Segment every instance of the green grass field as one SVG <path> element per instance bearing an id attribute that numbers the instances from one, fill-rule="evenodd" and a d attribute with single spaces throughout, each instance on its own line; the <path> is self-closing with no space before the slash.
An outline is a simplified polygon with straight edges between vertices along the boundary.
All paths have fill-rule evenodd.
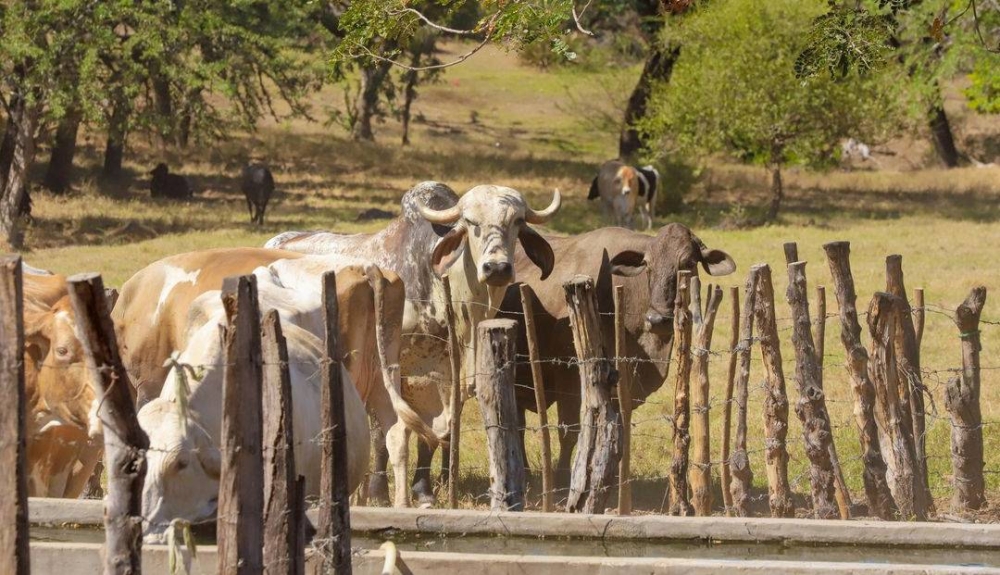
<path id="1" fill-rule="evenodd" d="M 341 129 L 298 120 L 263 123 L 258 133 L 222 142 L 203 142 L 164 157 L 192 180 L 200 193 L 188 205 L 150 201 L 147 171 L 163 156 L 145 141 L 132 141 L 127 166 L 131 176 L 125 183 L 110 190 L 95 182 L 103 142 L 91 137 L 83 143 L 76 191 L 65 199 L 37 193 L 26 261 L 62 273 L 101 271 L 108 285 L 119 285 L 140 268 L 164 256 L 209 247 L 259 245 L 278 232 L 291 229 L 325 229 L 348 232 L 378 230 L 384 222 L 355 222 L 358 213 L 372 207 L 398 212 L 398 198 L 415 183 L 429 178 L 446 182 L 460 192 L 478 183 L 501 183 L 523 191 L 535 205 L 545 205 L 554 187 L 564 192 L 564 208 L 549 231 L 574 233 L 600 226 L 599 210 L 584 199 L 597 164 L 617 154 L 617 133 L 611 124 L 640 71 L 634 67 L 603 72 L 539 71 L 521 65 L 515 56 L 489 47 L 465 65 L 449 70 L 439 83 L 423 88 L 416 104 L 411 147 L 399 146 L 400 126 L 393 120 L 377 126 L 378 144 L 352 143 Z M 721 280 L 722 286 L 741 285 L 751 264 L 769 263 L 773 271 L 786 381 L 791 406 L 796 399 L 782 243 L 797 240 L 811 286 L 828 285 L 828 313 L 837 311 L 822 243 L 849 239 L 860 310 L 864 312 L 873 293 L 884 288 L 884 257 L 902 253 L 908 288 L 925 287 L 929 308 L 923 344 L 923 365 L 937 411 L 928 420 L 928 448 L 932 487 L 942 510 L 950 493 L 949 419 L 944 411 L 943 384 L 961 364 L 958 331 L 948 316 L 975 285 L 1000 288 L 997 258 L 1000 254 L 1000 189 L 997 169 L 918 169 L 815 173 L 792 170 L 786 175 L 788 199 L 778 224 L 746 229 L 739 225 L 766 203 L 767 179 L 762 170 L 713 162 L 689 190 L 681 214 L 659 215 L 656 222 L 684 221 L 709 245 L 727 250 L 739 264 L 737 274 Z M 638 483 L 634 491 L 640 509 L 660 510 L 670 454 L 673 373 L 667 383 L 634 417 L 633 468 Z M 827 319 L 825 385 L 836 430 L 837 445 L 855 501 L 861 501 L 861 464 L 837 319 Z M 982 406 L 986 428 L 987 479 L 991 495 L 1000 495 L 1000 435 L 994 422 L 1000 423 L 1000 325 L 983 325 Z M 279 190 L 263 228 L 252 228 L 237 184 L 240 165 L 251 154 L 273 166 Z M 482 505 L 487 482 L 485 442 L 475 405 L 465 406 L 462 464 L 467 505 Z M 764 372 L 756 349 L 751 377 L 750 446 L 756 488 L 765 489 L 760 408 Z M 798 497 L 809 495 L 807 464 L 801 445 L 801 427 L 792 410 L 789 429 L 790 473 Z M 718 454 L 726 363 L 724 354 L 711 360 L 713 453 Z M 727 353 L 730 334 L 730 302 L 723 300 L 712 347 Z M 316 115 L 344 100 L 336 86 L 315 97 Z M 957 113 L 967 134 L 981 128 L 972 113 Z M 1000 320 L 991 292 L 983 316 L 988 321 Z M 531 461 L 538 462 L 538 441 L 528 439 Z M 923 164 L 920 152 L 912 151 L 911 166 Z M 899 144 L 895 149 L 917 151 L 919 146 Z"/>

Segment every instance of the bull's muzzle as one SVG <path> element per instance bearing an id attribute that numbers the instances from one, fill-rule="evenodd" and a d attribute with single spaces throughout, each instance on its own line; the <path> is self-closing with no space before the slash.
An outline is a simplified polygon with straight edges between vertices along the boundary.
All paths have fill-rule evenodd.
<path id="1" fill-rule="evenodd" d="M 663 314 L 650 308 L 645 317 L 651 331 L 655 333 L 663 333 L 669 330 L 672 330 L 673 318 L 673 314 Z"/>
<path id="2" fill-rule="evenodd" d="M 487 261 L 482 264 L 482 275 L 485 282 L 490 285 L 498 287 L 507 285 L 511 283 L 513 279 L 514 273 L 512 265 L 508 262 L 504 261 Z"/>

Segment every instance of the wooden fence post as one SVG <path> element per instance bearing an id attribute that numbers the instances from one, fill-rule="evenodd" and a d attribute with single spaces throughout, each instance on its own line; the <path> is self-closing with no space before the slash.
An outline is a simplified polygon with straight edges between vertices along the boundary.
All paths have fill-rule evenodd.
<path id="1" fill-rule="evenodd" d="M 264 545 L 263 552 L 264 572 L 270 575 L 286 574 L 291 575 L 304 573 L 304 548 L 299 545 L 299 522 L 305 518 L 298 514 L 297 476 L 295 463 L 292 402 L 287 349 L 278 312 L 272 309 L 265 314 L 262 325 L 263 397 L 262 411 L 263 419 L 264 501 Z"/>
<path id="2" fill-rule="evenodd" d="M 614 290 L 615 340 L 616 369 L 618 374 L 618 401 L 621 413 L 622 426 L 621 431 L 621 443 L 622 451 L 619 466 L 619 490 L 618 513 L 621 517 L 630 515 L 632 510 L 632 496 L 630 470 L 632 405 L 631 388 L 631 380 L 632 374 L 626 362 L 626 333 L 625 322 L 626 318 L 625 285 L 617 285 Z"/>
<path id="3" fill-rule="evenodd" d="M 491 483 L 490 492 L 492 509 L 498 511 L 523 511 L 525 500 L 525 480 L 524 457 L 519 436 L 517 411 L 514 391 L 516 368 L 516 321 L 507 319 L 482 320 L 477 328 L 476 391 L 488 440 L 488 454 Z"/>
<path id="4" fill-rule="evenodd" d="M 886 259 L 887 292 L 900 299 L 897 319 L 900 328 L 896 330 L 895 353 L 899 374 L 904 384 L 901 392 L 907 403 L 903 408 L 909 415 L 916 459 L 914 471 L 917 488 L 915 495 L 918 499 L 920 507 L 933 511 L 933 497 L 929 488 L 926 454 L 925 411 L 924 393 L 925 389 L 922 380 L 920 357 L 912 309 L 907 298 L 902 267 L 902 255 L 890 255 Z"/>
<path id="5" fill-rule="evenodd" d="M 763 413 L 765 428 L 765 451 L 769 490 L 769 500 L 772 517 L 794 517 L 794 509 L 787 471 L 788 455 L 786 445 L 788 426 L 788 406 L 774 306 L 774 296 L 770 267 L 766 264 L 760 264 L 758 290 L 755 314 L 760 330 L 760 347 L 764 365 L 767 375 Z"/>
<path id="6" fill-rule="evenodd" d="M 608 490 L 612 487 L 619 464 L 621 449 L 621 422 L 618 407 L 611 399 L 611 390 L 618 376 L 608 356 L 601 331 L 595 287 L 592 277 L 578 276 L 563 284 L 581 377 L 581 404 L 580 433 L 572 464 L 570 488 L 566 511 L 588 513 L 603 512 Z"/>
<path id="7" fill-rule="evenodd" d="M 0 395 L 3 399 L 0 403 L 0 457 L 0 510 L 0 572 L 15 575 L 30 575 L 30 567 L 26 446 L 27 424 L 24 361 L 23 291 L 21 260 L 20 256 L 4 256 L 0 262 Z"/>
<path id="8" fill-rule="evenodd" d="M 225 278 L 221 296 L 229 324 L 224 330 L 225 367 L 223 381 L 223 412 L 220 449 L 222 461 L 220 478 L 217 528 L 219 572 L 238 574 L 262 573 L 263 567 L 263 507 L 262 408 L 262 365 L 260 320 L 255 275 Z"/>
<path id="9" fill-rule="evenodd" d="M 847 367 L 851 382 L 854 399 L 854 412 L 859 432 L 859 437 L 864 465 L 863 480 L 870 513 L 886 521 L 895 516 L 895 506 L 886 479 L 886 464 L 881 453 L 874 413 L 875 391 L 868 373 L 869 356 L 861 341 L 861 331 L 856 304 L 856 293 L 850 265 L 850 243 L 845 241 L 827 243 L 823 246 L 827 255 L 839 308 L 841 328 L 841 339 L 846 351 Z"/>
<path id="10" fill-rule="evenodd" d="M 798 381 L 799 397 L 796 407 L 796 413 L 802 423 L 806 455 L 810 461 L 810 480 L 812 491 L 813 510 L 817 518 L 828 519 L 839 515 L 835 501 L 835 475 L 831 457 L 833 440 L 830 422 L 823 391 L 818 359 L 811 332 L 805 272 L 805 262 L 796 262 L 788 265 L 789 284 L 786 294 L 793 316 L 793 331 L 792 338 L 796 359 L 796 377 Z"/>
<path id="11" fill-rule="evenodd" d="M 918 353 L 921 347 L 925 321 L 925 295 L 924 288 L 915 288 L 914 293 L 914 305 L 913 312 L 916 342 Z"/>
<path id="12" fill-rule="evenodd" d="M 139 573 L 141 568 L 142 510 L 141 499 L 146 470 L 146 451 L 149 445 L 148 438 L 139 425 L 130 391 L 133 387 L 122 364 L 101 277 L 96 274 L 78 274 L 67 279 L 68 288 L 88 369 L 93 373 L 96 385 L 95 396 L 99 404 L 98 416 L 104 428 L 104 460 L 107 464 L 108 474 L 107 494 L 105 500 L 105 573 Z"/>
<path id="13" fill-rule="evenodd" d="M 451 292 L 450 279 L 448 275 L 444 275 L 442 279 L 445 303 L 445 311 L 448 336 L 448 348 L 451 377 L 450 411 L 451 415 L 449 434 L 448 471 L 448 494 L 449 508 L 456 509 L 458 505 L 458 482 L 460 467 L 461 416 L 463 405 L 461 394 L 460 349 L 455 324 L 455 317 Z"/>
<path id="14" fill-rule="evenodd" d="M 981 347 L 979 325 L 981 312 L 986 300 L 986 288 L 981 286 L 973 289 L 963 303 L 957 308 L 955 321 L 960 333 L 963 361 L 962 376 L 953 378 L 947 384 L 945 405 L 951 420 L 951 449 L 955 489 L 952 504 L 957 511 L 982 509 L 986 502 L 983 470 L 984 464 L 982 419 L 980 404 L 980 355 Z"/>
<path id="15" fill-rule="evenodd" d="M 826 293 L 825 286 L 819 285 L 816 288 L 817 306 L 814 338 L 820 377 L 822 381 L 825 361 L 825 339 L 827 306 L 826 305 Z"/>
<path id="16" fill-rule="evenodd" d="M 349 575 L 352 571 L 347 449 L 346 442 L 346 423 L 339 337 L 339 309 L 335 272 L 329 271 L 322 275 L 322 298 L 325 310 L 324 317 L 325 336 L 324 355 L 321 368 L 322 375 L 321 394 L 321 426 L 323 430 L 318 531 L 316 536 L 320 546 L 323 573 L 331 572 L 337 575 Z"/>
<path id="17" fill-rule="evenodd" d="M 722 297 L 722 287 L 709 285 L 705 310 L 701 315 L 701 322 L 696 322 L 695 327 L 692 368 L 698 380 L 692 394 L 692 407 L 691 430 L 693 460 L 690 468 L 689 477 L 692 493 L 692 504 L 697 515 L 702 516 L 711 516 L 712 504 L 712 482 L 710 444 L 710 397 L 709 360 L 715 321 Z"/>
<path id="18" fill-rule="evenodd" d="M 670 514 L 684 516 L 694 515 L 694 510 L 689 501 L 687 478 L 690 438 L 689 428 L 690 408 L 689 394 L 690 390 L 691 356 L 691 341 L 692 333 L 689 286 L 690 272 L 683 270 L 677 272 L 677 285 L 674 312 L 674 334 L 673 338 L 677 361 L 677 372 L 674 391 L 673 434 L 673 456 L 670 471 Z"/>
<path id="19" fill-rule="evenodd" d="M 720 466 L 721 488 L 726 516 L 732 516 L 733 499 L 729 488 L 731 479 L 730 470 L 730 452 L 732 408 L 734 385 L 737 363 L 737 351 L 740 335 L 740 311 L 739 290 L 738 286 L 731 286 L 730 290 L 731 316 L 730 354 L 725 396 L 722 438 L 722 448 Z"/>
<path id="20" fill-rule="evenodd" d="M 743 308 L 740 319 L 741 329 L 736 353 L 738 357 L 738 369 L 734 377 L 737 406 L 736 445 L 730 460 L 731 482 L 732 513 L 740 517 L 749 516 L 749 500 L 753 477 L 747 450 L 747 440 L 748 426 L 747 422 L 748 394 L 748 387 L 750 372 L 751 353 L 753 341 L 754 311 L 756 304 L 760 270 L 760 266 L 752 266 L 745 285 Z"/>
<path id="21" fill-rule="evenodd" d="M 542 487 L 542 511 L 551 512 L 553 508 L 554 484 L 551 460 L 551 448 L 550 431 L 548 426 L 547 409 L 548 404 L 546 398 L 540 355 L 538 350 L 537 335 L 534 314 L 534 293 L 529 285 L 522 283 L 520 287 L 520 294 L 526 335 L 528 355 L 533 381 L 537 413 L 539 418 L 539 433 L 541 444 Z"/>

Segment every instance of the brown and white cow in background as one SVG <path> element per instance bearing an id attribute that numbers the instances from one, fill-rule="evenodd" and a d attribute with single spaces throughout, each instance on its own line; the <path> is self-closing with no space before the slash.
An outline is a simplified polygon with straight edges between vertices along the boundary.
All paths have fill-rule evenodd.
<path id="1" fill-rule="evenodd" d="M 630 229 L 634 228 L 634 213 L 638 207 L 646 230 L 651 229 L 655 198 L 659 183 L 659 172 L 651 166 L 636 168 L 617 160 L 611 160 L 603 163 L 592 182 L 587 200 L 600 199 L 602 209 L 608 221 L 614 225 Z"/>
<path id="2" fill-rule="evenodd" d="M 94 396 L 89 373 L 84 362 L 82 346 L 76 334 L 75 315 L 69 299 L 65 277 L 23 265 L 24 322 L 25 342 L 25 378 L 27 406 L 27 450 L 29 495 L 39 497 L 76 498 L 82 493 L 101 456 L 100 430 L 93 420 Z"/>
<path id="3" fill-rule="evenodd" d="M 631 375 L 631 396 L 636 407 L 662 385 L 667 375 L 671 357 L 676 276 L 680 269 L 697 274 L 699 266 L 712 276 L 728 275 L 736 271 L 735 263 L 725 251 L 709 248 L 684 225 L 673 223 L 660 228 L 656 237 L 611 226 L 571 237 L 545 236 L 555 253 L 556 264 L 548 279 L 538 274 L 523 253 L 517 255 L 516 270 L 520 279 L 531 286 L 537 297 L 535 308 L 539 347 L 547 401 L 557 403 L 558 419 L 561 427 L 559 460 L 556 467 L 563 485 L 570 465 L 572 449 L 576 445 L 581 404 L 579 375 L 574 363 L 576 357 L 563 284 L 579 274 L 595 278 L 604 342 L 614 342 L 613 285 L 625 285 L 626 357 L 636 358 Z M 516 393 L 522 421 L 525 409 L 536 410 L 530 366 L 518 365 Z M 519 354 L 527 354 L 519 289 L 509 289 L 499 316 L 519 321 Z"/>
<path id="4" fill-rule="evenodd" d="M 324 335 L 321 278 L 326 271 L 337 271 L 340 343 L 346 367 L 362 400 L 386 434 L 404 447 L 404 427 L 415 431 L 428 442 L 437 443 L 437 435 L 402 397 L 398 371 L 386 375 L 385 369 L 398 363 L 400 334 L 405 296 L 402 283 L 395 274 L 371 268 L 372 279 L 349 270 L 359 270 L 357 260 L 338 256 L 310 257 L 294 252 L 256 248 L 234 248 L 206 250 L 168 257 L 140 270 L 122 286 L 121 294 L 112 314 L 125 366 L 139 391 L 141 406 L 162 395 L 170 367 L 163 366 L 173 352 L 188 349 L 194 332 L 207 321 L 201 307 L 192 305 L 202 294 L 219 290 L 226 277 L 253 273 L 259 277 L 259 286 L 271 285 L 267 302 L 262 298 L 262 310 L 270 306 L 281 314 L 283 325 L 294 325 L 318 337 Z M 387 366 L 380 363 L 376 339 L 379 328 L 375 320 L 374 281 L 381 283 L 384 305 L 383 329 Z M 393 461 L 394 473 L 406 477 L 405 449 L 396 449 Z M 405 498 L 405 480 L 399 480 L 399 490 Z"/>
<path id="5" fill-rule="evenodd" d="M 558 212 L 562 200 L 557 190 L 550 205 L 542 211 L 532 210 L 518 191 L 503 186 L 478 185 L 459 198 L 452 189 L 438 182 L 422 182 L 402 196 L 402 213 L 379 233 L 346 235 L 326 232 L 288 232 L 271 239 L 265 246 L 315 254 L 337 254 L 361 258 L 401 276 L 407 295 L 400 366 L 404 376 L 404 391 L 411 404 L 434 428 L 439 437 L 447 436 L 451 417 L 449 400 L 451 380 L 447 348 L 447 330 L 441 274 L 449 274 L 456 319 L 456 332 L 463 355 L 461 381 L 467 382 L 474 371 L 476 324 L 495 315 L 506 290 L 515 279 L 514 254 L 519 241 L 525 255 L 542 277 L 547 277 L 554 263 L 551 247 L 529 224 L 543 224 Z M 413 489 L 422 505 L 433 505 L 434 497 L 429 471 L 434 446 L 420 441 Z M 385 453 L 377 454 L 370 492 L 377 499 L 387 492 L 384 475 Z M 463 402 L 470 392 L 467 384 L 462 394 Z M 397 497 L 395 505 L 406 504 Z"/>

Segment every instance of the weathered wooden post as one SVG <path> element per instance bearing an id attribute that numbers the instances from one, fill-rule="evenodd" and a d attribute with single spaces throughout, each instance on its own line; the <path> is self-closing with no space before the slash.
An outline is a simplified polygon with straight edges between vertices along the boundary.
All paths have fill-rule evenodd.
<path id="1" fill-rule="evenodd" d="M 455 317 L 451 292 L 450 279 L 448 275 L 444 275 L 442 279 L 445 303 L 445 311 L 448 334 L 448 347 L 451 377 L 450 409 L 451 417 L 449 433 L 448 470 L 448 500 L 450 509 L 456 509 L 458 505 L 458 481 L 460 469 L 461 416 L 463 405 L 461 394 L 462 388 L 460 365 L 461 358 L 457 332 L 455 326 Z"/>
<path id="2" fill-rule="evenodd" d="M 690 438 L 689 429 L 690 407 L 689 397 L 691 365 L 691 339 L 692 333 L 689 286 L 690 272 L 684 270 L 677 272 L 677 286 L 674 310 L 674 334 L 673 338 L 677 361 L 677 370 L 674 392 L 673 435 L 673 455 L 670 470 L 670 514 L 684 516 L 694 515 L 694 510 L 689 501 L 687 478 Z"/>
<path id="3" fill-rule="evenodd" d="M 551 461 L 551 442 L 547 414 L 547 403 L 541 364 L 541 359 L 538 349 L 537 335 L 534 316 L 534 293 L 530 286 L 522 283 L 519 287 L 525 326 L 528 354 L 533 381 L 537 413 L 539 418 L 539 432 L 541 447 L 542 485 L 542 511 L 551 512 L 553 508 L 554 482 Z"/>
<path id="4" fill-rule="evenodd" d="M 0 572 L 12 575 L 30 575 L 30 569 L 26 443 L 27 426 L 24 356 L 23 295 L 21 258 L 17 256 L 4 256 L 0 262 L 0 395 L 3 399 L 0 403 L 0 447 L 0 500 Z"/>
<path id="5" fill-rule="evenodd" d="M 972 290 L 964 302 L 957 308 L 955 321 L 960 333 L 963 361 L 962 377 L 953 377 L 947 384 L 945 405 L 952 421 L 951 446 L 955 491 L 951 505 L 958 511 L 982 509 L 985 504 L 984 462 L 982 420 L 980 404 L 980 355 L 981 347 L 979 325 L 981 312 L 986 300 L 986 288 L 981 286 Z"/>
<path id="6" fill-rule="evenodd" d="M 343 575 L 349 575 L 352 571 L 347 447 L 346 442 L 346 422 L 341 364 L 342 355 L 339 344 L 339 309 L 335 272 L 331 271 L 322 275 L 322 296 L 325 312 L 324 317 L 325 337 L 324 355 L 321 367 L 322 378 L 321 391 L 321 423 L 323 434 L 320 484 L 319 521 L 316 538 L 319 542 L 323 571 Z"/>
<path id="7" fill-rule="evenodd" d="M 714 325 L 722 297 L 722 287 L 709 285 L 705 310 L 695 324 L 692 367 L 697 379 L 692 395 L 692 416 L 691 421 L 692 459 L 689 477 L 692 494 L 692 504 L 697 515 L 702 516 L 711 516 L 712 504 L 712 483 L 710 441 L 710 396 L 709 361 Z"/>
<path id="8" fill-rule="evenodd" d="M 107 464 L 108 474 L 107 494 L 105 498 L 105 573 L 141 573 L 141 554 L 142 520 L 141 497 L 146 471 L 146 451 L 149 447 L 148 438 L 138 424 L 135 407 L 130 394 L 131 383 L 122 363 L 101 277 L 97 274 L 78 274 L 67 279 L 68 289 L 76 317 L 77 327 L 87 364 L 95 383 L 95 397 L 99 406 L 97 415 L 104 428 L 104 460 Z"/>
<path id="9" fill-rule="evenodd" d="M 819 369 L 819 374 L 822 379 L 825 361 L 825 339 L 827 306 L 826 305 L 826 293 L 825 286 L 819 285 L 816 288 L 817 303 L 816 320 L 816 328 L 814 337 Z"/>
<path id="10" fill-rule="evenodd" d="M 295 465 L 292 403 L 287 348 L 278 312 L 272 309 L 265 314 L 262 325 L 263 395 L 262 413 L 263 417 L 264 505 L 264 545 L 263 552 L 264 572 L 270 575 L 287 574 L 292 575 L 304 573 L 305 564 L 304 549 L 299 542 L 299 523 L 305 519 L 299 512 L 298 476 Z"/>
<path id="11" fill-rule="evenodd" d="M 786 445 L 788 426 L 788 406 L 774 306 L 774 297 L 770 267 L 766 264 L 760 264 L 758 289 L 755 313 L 760 330 L 760 347 L 764 365 L 767 374 L 763 412 L 765 427 L 765 451 L 769 490 L 769 500 L 772 517 L 794 517 L 794 509 L 787 471 L 788 455 Z"/>
<path id="12" fill-rule="evenodd" d="M 482 320 L 477 328 L 476 391 L 487 436 L 490 482 L 491 509 L 498 511 L 523 511 L 525 500 L 525 480 L 524 457 L 519 436 L 518 421 L 514 390 L 516 367 L 516 321 L 507 319 Z"/>
<path id="13" fill-rule="evenodd" d="M 920 496 L 912 424 L 904 392 L 906 384 L 900 373 L 895 344 L 900 323 L 899 315 L 902 311 L 903 303 L 898 297 L 879 291 L 874 296 L 868 309 L 868 324 L 872 340 L 871 359 L 869 374 L 875 389 L 875 416 L 879 424 L 879 436 L 882 452 L 886 453 L 887 472 L 886 477 L 902 518 L 906 520 L 913 518 L 921 520 L 926 519 L 926 507 Z"/>
<path id="14" fill-rule="evenodd" d="M 632 497 L 630 471 L 632 409 L 631 384 L 631 373 L 630 366 L 626 364 L 626 339 L 625 317 L 626 313 L 625 290 L 625 285 L 616 285 L 614 292 L 615 326 L 615 345 L 616 367 L 618 375 L 618 402 L 620 407 L 622 424 L 621 433 L 622 452 L 619 467 L 619 493 L 618 512 L 620 516 L 630 515 L 632 508 Z"/>
<path id="15" fill-rule="evenodd" d="M 913 314 L 917 349 L 919 353 L 921 347 L 925 321 L 925 295 L 924 288 L 915 288 L 914 293 L 914 303 Z"/>
<path id="16" fill-rule="evenodd" d="M 720 466 L 721 488 L 726 515 L 732 516 L 733 499 L 729 488 L 731 479 L 730 470 L 730 452 L 732 408 L 734 385 L 737 363 L 737 351 L 740 335 L 740 312 L 739 289 L 736 285 L 730 288 L 731 319 L 730 354 L 725 396 L 722 438 L 722 448 L 720 460 Z"/>
<path id="17" fill-rule="evenodd" d="M 262 573 L 263 569 L 263 502 L 264 488 L 262 446 L 262 357 L 260 319 L 255 276 L 226 277 L 223 284 L 222 299 L 228 322 L 224 335 L 225 366 L 223 380 L 223 413 L 220 450 L 222 463 L 219 484 L 218 516 L 217 527 L 219 572 L 238 574 Z"/>
<path id="18" fill-rule="evenodd" d="M 886 479 L 886 464 L 881 452 L 874 414 L 875 391 L 868 373 L 869 356 L 861 341 L 861 328 L 858 317 L 855 288 L 850 266 L 850 243 L 845 241 L 827 243 L 823 246 L 827 255 L 839 308 L 841 328 L 841 339 L 846 351 L 847 367 L 851 382 L 854 399 L 854 412 L 859 432 L 859 437 L 864 465 L 863 480 L 870 513 L 887 520 L 895 516 L 895 506 Z"/>
<path id="19" fill-rule="evenodd" d="M 753 477 L 747 450 L 747 428 L 748 388 L 753 337 L 754 317 L 760 273 L 760 266 L 752 266 L 745 285 L 743 309 L 740 317 L 741 327 L 737 349 L 738 369 L 734 377 L 737 408 L 736 445 L 730 460 L 731 482 L 732 513 L 740 517 L 749 516 L 749 500 Z"/>
<path id="20" fill-rule="evenodd" d="M 601 331 L 594 281 L 588 276 L 577 276 L 563 285 L 569 309 L 569 317 L 579 364 L 582 396 L 580 434 L 571 469 L 570 491 L 567 503 L 567 512 L 602 513 L 608 491 L 613 483 L 620 459 L 621 447 L 621 422 L 619 410 L 611 398 L 611 389 L 618 377 L 608 356 Z"/>
<path id="21" fill-rule="evenodd" d="M 917 487 L 916 496 L 920 501 L 919 506 L 933 511 L 933 497 L 930 491 L 927 473 L 926 450 L 924 386 L 922 380 L 919 347 L 914 324 L 913 311 L 908 301 L 904 281 L 901 255 L 890 255 L 886 259 L 887 292 L 899 298 L 899 329 L 896 330 L 895 353 L 899 374 L 904 384 L 900 395 L 908 402 L 903 408 L 909 415 L 916 459 L 915 478 Z"/>
<path id="22" fill-rule="evenodd" d="M 835 501 L 835 475 L 831 457 L 833 438 L 823 391 L 818 359 L 811 333 L 805 273 L 805 262 L 796 262 L 788 265 L 789 283 L 786 296 L 792 310 L 793 320 L 793 331 L 792 338 L 796 359 L 796 376 L 799 392 L 799 399 L 796 406 L 796 413 L 802 423 L 806 455 L 810 461 L 810 476 L 812 492 L 813 510 L 817 518 L 824 519 L 834 518 L 838 513 Z"/>

